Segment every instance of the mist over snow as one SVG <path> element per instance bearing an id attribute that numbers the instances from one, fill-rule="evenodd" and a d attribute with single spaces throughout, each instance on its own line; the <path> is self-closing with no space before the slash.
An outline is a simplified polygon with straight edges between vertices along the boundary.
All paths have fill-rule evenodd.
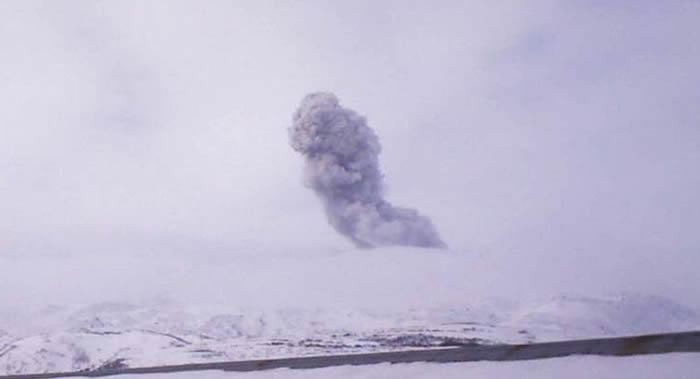
<path id="1" fill-rule="evenodd" d="M 537 302 L 569 293 L 595 299 L 624 292 L 663 299 L 693 311 L 700 306 L 700 169 L 700 72 L 700 2 L 511 2 L 417 1 L 287 2 L 265 1 L 0 1 L 0 321 L 0 332 L 21 330 L 25 315 L 104 302 L 137 303 L 166 298 L 188 307 L 219 306 L 246 309 L 361 309 L 367 312 L 399 312 L 436 306 L 463 308 L 484 298 Z M 381 217 L 348 221 L 343 199 L 304 187 L 302 175 L 308 162 L 289 146 L 290 117 L 305 94 L 328 91 L 342 99 L 341 115 L 356 110 L 370 121 L 363 133 L 369 142 L 381 141 L 381 156 L 373 146 L 368 157 L 373 189 L 366 192 Z M 365 228 L 363 222 L 382 224 L 381 209 L 409 220 L 399 226 Z M 566 302 L 566 317 L 579 315 L 577 302 Z M 521 316 L 527 322 L 549 317 L 533 311 Z M 420 214 L 386 205 L 396 204 L 420 210 Z M 377 245 L 377 249 L 358 249 L 355 244 Z M 655 328 L 672 324 L 655 320 Z"/>

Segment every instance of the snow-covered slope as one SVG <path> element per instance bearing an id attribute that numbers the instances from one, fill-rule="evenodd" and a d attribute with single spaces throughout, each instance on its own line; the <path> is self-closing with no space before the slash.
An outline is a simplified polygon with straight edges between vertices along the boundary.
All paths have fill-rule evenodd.
<path id="1" fill-rule="evenodd" d="M 574 296 L 560 296 L 540 302 L 516 311 L 507 322 L 511 325 L 525 325 L 536 332 L 540 340 L 597 336 L 626 335 L 652 333 L 663 331 L 676 331 L 697 329 L 700 325 L 697 311 L 678 304 L 666 298 L 655 296 L 645 296 L 637 294 L 626 294 L 607 298 L 597 298 Z"/>
<path id="2" fill-rule="evenodd" d="M 21 323 L 4 321 L 2 327 L 7 330 L 0 332 L 0 374 L 71 371 L 109 366 L 144 366 L 257 358 L 382 351 L 472 343 L 524 342 L 700 329 L 700 317 L 696 311 L 660 297 L 636 295 L 622 295 L 605 298 L 562 296 L 527 304 L 517 304 L 496 298 L 457 307 L 438 307 L 376 313 L 354 309 L 287 308 L 269 309 L 236 309 L 221 307 L 199 307 L 193 309 L 162 299 L 139 304 L 103 303 L 80 307 L 50 307 L 37 314 L 24 317 Z"/>

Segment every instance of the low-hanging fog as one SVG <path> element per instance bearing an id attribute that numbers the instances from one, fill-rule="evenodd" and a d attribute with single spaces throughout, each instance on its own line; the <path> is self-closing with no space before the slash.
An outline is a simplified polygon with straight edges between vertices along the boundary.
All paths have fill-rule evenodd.
<path id="1" fill-rule="evenodd" d="M 447 301 L 477 293 L 512 294 L 573 292 L 640 291 L 672 297 L 690 304 L 700 304 L 700 169 L 700 25 L 700 3 L 683 1 L 649 2 L 538 2 L 388 1 L 331 2 L 235 1 L 0 1 L 0 302 L 4 310 L 15 307 L 167 295 L 228 301 L 265 296 L 280 300 L 302 295 L 351 304 L 370 291 L 391 297 L 402 291 L 413 301 Z M 303 159 L 288 146 L 286 131 L 304 94 L 329 90 L 365 117 L 383 144 L 379 157 L 390 203 L 411 205 L 430 217 L 449 250 L 393 249 L 358 250 L 327 223 L 323 207 L 302 183 Z M 341 292 L 325 291 L 321 282 L 347 281 Z"/>

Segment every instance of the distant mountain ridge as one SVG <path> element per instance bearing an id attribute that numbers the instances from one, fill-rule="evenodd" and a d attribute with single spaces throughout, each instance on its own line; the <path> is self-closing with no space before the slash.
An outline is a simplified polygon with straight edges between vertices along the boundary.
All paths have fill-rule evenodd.
<path id="1" fill-rule="evenodd" d="M 515 343 L 691 330 L 700 328 L 700 316 L 697 311 L 662 297 L 632 294 L 601 298 L 564 295 L 524 305 L 493 299 L 462 307 L 414 309 L 403 312 L 372 313 L 345 309 L 282 309 L 272 310 L 205 308 L 192 310 L 169 301 L 157 301 L 140 305 L 121 303 L 100 303 L 78 308 L 50 307 L 30 321 L 36 325 L 23 332 L 19 328 L 13 333 L 12 325 L 5 323 L 0 330 L 0 374 L 36 373 L 93 369 L 115 364 L 131 367 L 248 359 L 399 350 L 470 343 Z"/>

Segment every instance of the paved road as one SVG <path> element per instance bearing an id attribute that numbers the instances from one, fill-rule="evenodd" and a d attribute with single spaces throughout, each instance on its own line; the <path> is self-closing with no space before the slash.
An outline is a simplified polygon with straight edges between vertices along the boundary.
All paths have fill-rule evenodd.
<path id="1" fill-rule="evenodd" d="M 384 363 L 436 362 L 501 361 L 527 360 L 575 355 L 591 355 L 620 356 L 682 352 L 693 352 L 700 353 L 700 331 L 595 339 L 512 345 L 471 345 L 451 348 L 379 353 L 355 354 L 276 359 L 176 365 L 138 368 L 108 369 L 85 372 L 0 376 L 0 379 L 30 379 L 72 377 L 93 377 L 124 374 L 155 373 L 162 373 L 216 369 L 227 371 L 254 371 L 279 368 L 305 369 L 347 365 L 363 365 Z"/>

